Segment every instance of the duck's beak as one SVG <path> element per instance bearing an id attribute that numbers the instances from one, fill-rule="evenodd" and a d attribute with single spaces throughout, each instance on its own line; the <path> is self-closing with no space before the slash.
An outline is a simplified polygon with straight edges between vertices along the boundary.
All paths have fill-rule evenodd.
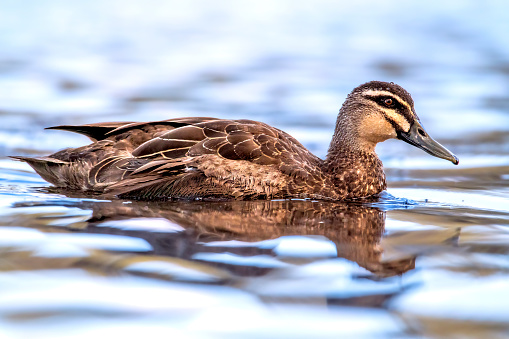
<path id="1" fill-rule="evenodd" d="M 430 154 L 436 157 L 451 161 L 453 164 L 458 165 L 459 159 L 452 153 L 439 143 L 430 137 L 424 129 L 418 120 L 415 120 L 410 128 L 409 132 L 397 132 L 398 139 L 402 140 L 416 147 L 421 149 Z"/>

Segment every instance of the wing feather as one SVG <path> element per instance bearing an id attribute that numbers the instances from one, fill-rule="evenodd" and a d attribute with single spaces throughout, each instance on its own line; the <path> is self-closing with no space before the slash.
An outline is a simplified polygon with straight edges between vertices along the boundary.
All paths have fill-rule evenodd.
<path id="1" fill-rule="evenodd" d="M 114 130 L 118 128 L 133 123 L 129 122 L 107 122 L 103 123 L 99 123 L 80 125 L 62 125 L 58 126 L 48 127 L 45 129 L 63 130 L 81 134 L 89 137 L 92 141 L 96 141 L 105 139 L 107 134 Z"/>
<path id="2" fill-rule="evenodd" d="M 216 156 L 218 160 L 232 161 L 243 160 L 257 165 L 272 166 L 293 179 L 295 183 L 300 185 L 313 179 L 307 170 L 316 166 L 320 160 L 312 155 L 297 141 L 285 133 L 262 123 L 245 120 L 214 120 L 210 119 L 179 126 L 175 126 L 138 146 L 132 153 L 134 159 L 139 159 L 138 168 L 131 169 L 134 163 L 126 163 L 116 159 L 102 165 L 96 172 L 100 181 L 102 172 L 114 171 L 124 179 L 110 186 L 108 191 L 126 197 L 164 198 L 164 196 L 180 196 L 189 197 L 203 195 L 213 195 L 213 186 L 203 183 L 211 177 L 218 177 L 218 194 L 222 192 L 220 181 L 233 179 L 228 177 L 229 172 L 209 164 L 206 169 L 201 167 L 201 158 Z M 172 123 L 185 123 L 181 119 Z"/>

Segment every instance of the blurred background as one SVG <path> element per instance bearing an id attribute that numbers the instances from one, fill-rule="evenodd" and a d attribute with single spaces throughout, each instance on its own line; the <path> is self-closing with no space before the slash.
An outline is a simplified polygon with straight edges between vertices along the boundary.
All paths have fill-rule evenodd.
<path id="1" fill-rule="evenodd" d="M 414 97 L 418 113 L 431 134 L 442 140 L 503 131 L 509 129 L 508 104 L 509 68 L 508 17 L 504 1 L 455 1 L 422 3 L 362 1 L 351 3 L 332 1 L 275 1 L 265 4 L 249 1 L 151 1 L 142 4 L 137 1 L 79 1 L 71 4 L 64 1 L 28 1 L 21 5 L 16 1 L 3 1 L 0 13 L 0 104 L 3 133 L 9 133 L 2 143 L 4 155 L 22 143 L 42 152 L 65 145 L 60 138 L 78 138 L 57 132 L 42 131 L 40 127 L 64 123 L 83 123 L 113 120 L 154 120 L 191 115 L 248 118 L 262 121 L 288 130 L 322 156 L 326 151 L 337 112 L 347 94 L 359 84 L 372 80 L 392 81 L 404 86 Z M 386 150 L 397 148 L 397 152 L 419 152 L 393 142 Z M 30 144 L 23 137 L 25 129 L 30 129 Z M 58 134 L 57 146 L 52 142 Z M 82 144 L 84 137 L 73 144 Z"/>
<path id="2" fill-rule="evenodd" d="M 25 1 L 3 0 L 0 6 L 0 217 L 4 219 L 0 228 L 0 337 L 22 337 L 35 333 L 55 337 L 115 334 L 121 329 L 139 335 L 173 334 L 177 337 L 336 337 L 343 334 L 355 337 L 486 336 L 504 338 L 508 329 L 509 215 L 509 4 L 505 1 L 336 1 L 330 0 L 298 1 L 198 0 L 176 1 L 152 0 Z M 301 283 L 290 296 L 273 292 L 286 301 L 267 308 L 259 292 L 267 281 L 239 281 L 227 288 L 144 280 L 127 279 L 106 264 L 112 253 L 76 270 L 76 261 L 55 264 L 33 259 L 42 245 L 62 250 L 50 258 L 81 258 L 99 250 L 143 253 L 155 250 L 145 243 L 116 243 L 117 238 L 96 238 L 77 241 L 74 236 L 47 239 L 47 234 L 81 227 L 96 211 L 93 199 L 72 198 L 38 190 L 48 186 L 27 165 L 7 159 L 8 155 L 43 155 L 89 142 L 84 136 L 58 131 L 44 131 L 47 126 L 108 121 L 146 121 L 188 116 L 206 116 L 260 120 L 290 133 L 321 158 L 325 155 L 339 108 L 349 92 L 355 87 L 370 80 L 393 81 L 412 93 L 418 115 L 427 131 L 461 158 L 459 168 L 394 139 L 376 148 L 385 165 L 392 195 L 414 200 L 414 208 L 397 204 L 380 208 L 386 217 L 384 239 L 392 239 L 384 253 L 397 243 L 392 259 L 417 255 L 416 269 L 407 280 L 380 280 L 359 269 L 353 261 L 291 261 L 300 271 L 273 271 L 265 279 L 282 286 L 296 278 Z M 314 289 L 321 299 L 335 293 L 357 296 L 390 294 L 399 298 L 386 303 L 371 299 L 360 307 L 312 308 L 322 304 L 305 293 Z M 259 257 L 246 266 L 286 267 L 286 257 L 276 253 L 270 265 Z M 299 240 L 266 236 L 299 247 Z M 288 299 L 303 297 L 307 302 L 288 303 Z M 188 273 L 196 269 L 172 263 Z M 86 292 L 84 297 L 76 296 L 72 289 Z M 161 274 L 169 268 L 150 267 Z M 351 280 L 368 274 L 370 280 Z M 324 242 L 322 250 L 327 253 L 330 243 Z M 54 299 L 62 290 L 65 297 Z M 304 244 L 306 251 L 316 245 Z M 246 288 L 253 283 L 258 289 Z"/>

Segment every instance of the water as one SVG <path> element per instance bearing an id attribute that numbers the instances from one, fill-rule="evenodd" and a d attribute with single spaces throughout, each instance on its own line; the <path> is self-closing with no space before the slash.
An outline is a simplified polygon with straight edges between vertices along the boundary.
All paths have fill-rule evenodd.
<path id="1" fill-rule="evenodd" d="M 23 2 L 5 1 L 0 6 L 0 290 L 0 338 L 55 338 L 128 335 L 190 338 L 384 337 L 389 338 L 452 337 L 509 338 L 509 109 L 509 13 L 506 2 L 461 1 L 413 3 L 363 1 L 350 4 L 324 0 L 311 2 L 281 1 L 264 4 L 257 2 L 207 1 L 150 1 Z M 381 200 L 360 204 L 308 201 L 155 203 L 109 200 L 54 190 L 25 164 L 8 160 L 7 155 L 41 155 L 87 143 L 86 137 L 58 131 L 44 131 L 45 126 L 122 120 L 127 121 L 159 120 L 183 116 L 207 116 L 258 119 L 291 133 L 317 155 L 324 157 L 339 107 L 351 88 L 373 79 L 398 82 L 413 94 L 416 108 L 427 131 L 461 158 L 458 168 L 399 141 L 385 142 L 377 150 L 385 165 L 390 188 Z"/>

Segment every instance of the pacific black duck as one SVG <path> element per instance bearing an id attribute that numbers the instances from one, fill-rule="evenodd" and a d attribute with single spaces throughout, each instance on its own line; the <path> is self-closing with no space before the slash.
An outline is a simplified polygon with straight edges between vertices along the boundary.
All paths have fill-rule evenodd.
<path id="1" fill-rule="evenodd" d="M 93 141 L 90 145 L 62 150 L 49 156 L 36 158 L 14 157 L 30 164 L 41 177 L 58 187 L 99 193 L 134 199 L 238 199 L 309 198 L 313 199 L 346 200 L 373 196 L 387 188 L 382 164 L 375 152 L 375 145 L 390 138 L 397 138 L 422 149 L 432 155 L 458 164 L 458 158 L 433 139 L 425 132 L 415 111 L 413 100 L 408 92 L 396 84 L 372 81 L 355 88 L 347 97 L 339 112 L 333 137 L 325 161 L 308 151 L 303 145 L 290 135 L 265 123 L 248 120 L 232 120 L 209 118 L 180 118 L 154 122 L 129 122 L 101 123 L 76 126 L 58 126 L 49 128 L 71 131 L 86 135 Z"/>

